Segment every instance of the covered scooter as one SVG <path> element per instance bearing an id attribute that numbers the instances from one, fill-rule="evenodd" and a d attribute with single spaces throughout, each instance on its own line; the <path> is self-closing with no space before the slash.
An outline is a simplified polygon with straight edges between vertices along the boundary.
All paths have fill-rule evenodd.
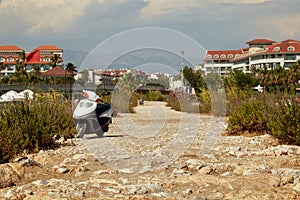
<path id="1" fill-rule="evenodd" d="M 80 100 L 74 111 L 73 116 L 75 122 L 77 133 L 77 138 L 82 138 L 86 134 L 90 134 L 95 133 L 98 137 L 102 137 L 104 133 L 109 130 L 109 125 L 112 120 L 112 113 L 111 104 L 102 102 L 101 98 L 94 92 L 85 90 L 83 90 L 84 99 Z"/>

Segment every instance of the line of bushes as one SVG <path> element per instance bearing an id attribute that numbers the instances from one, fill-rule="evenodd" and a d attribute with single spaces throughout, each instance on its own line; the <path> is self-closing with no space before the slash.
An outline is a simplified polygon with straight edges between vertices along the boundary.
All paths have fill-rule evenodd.
<path id="1" fill-rule="evenodd" d="M 35 152 L 42 149 L 47 149 L 54 148 L 56 145 L 54 137 L 59 137 L 70 138 L 74 136 L 76 132 L 73 121 L 71 103 L 66 101 L 62 101 L 62 98 L 46 98 L 30 101 L 28 100 L 16 103 L 8 103 L 3 105 L 0 109 L 0 163 L 5 163 L 16 156 L 21 154 L 25 150 L 28 152 Z"/>
<path id="2" fill-rule="evenodd" d="M 279 139 L 280 142 L 286 144 L 295 144 L 300 145 L 300 109 L 299 102 L 296 101 L 296 99 L 284 99 L 277 97 L 274 95 L 266 95 L 259 99 L 258 98 L 245 100 L 242 104 L 238 106 L 228 118 L 228 134 L 233 135 L 248 133 L 249 134 L 260 134 L 267 133 L 272 135 Z"/>

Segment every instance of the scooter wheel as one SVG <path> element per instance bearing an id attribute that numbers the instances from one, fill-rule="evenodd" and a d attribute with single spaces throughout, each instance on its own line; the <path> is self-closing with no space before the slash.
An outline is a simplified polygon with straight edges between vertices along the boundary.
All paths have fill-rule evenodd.
<path id="1" fill-rule="evenodd" d="M 87 129 L 87 124 L 83 122 L 84 123 L 77 123 L 76 128 L 77 133 L 76 137 L 78 138 L 82 138 L 84 135 Z"/>

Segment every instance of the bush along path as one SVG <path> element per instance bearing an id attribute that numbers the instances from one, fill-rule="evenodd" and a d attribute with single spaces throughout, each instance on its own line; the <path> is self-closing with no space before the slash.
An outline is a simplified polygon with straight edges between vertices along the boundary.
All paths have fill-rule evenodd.
<path id="1" fill-rule="evenodd" d="M 198 154 L 203 143 L 209 123 L 214 119 L 209 116 L 200 116 L 201 128 L 193 141 L 186 151 L 176 160 L 161 168 L 155 168 L 155 163 L 151 166 L 142 166 L 139 172 L 132 172 L 130 168 L 119 171 L 106 164 L 105 160 L 113 160 L 117 158 L 125 162 L 129 157 L 118 157 L 119 155 L 107 154 L 108 149 L 101 154 L 102 159 L 89 152 L 81 139 L 72 139 L 55 141 L 62 147 L 52 150 L 41 150 L 37 153 L 30 154 L 19 158 L 10 163 L 0 165 L 1 180 L 0 199 L 300 199 L 300 147 L 295 145 L 280 145 L 277 139 L 267 134 L 252 137 L 240 136 L 222 136 L 207 154 Z M 155 158 L 159 158 L 165 156 L 159 151 L 152 151 L 173 138 L 171 133 L 181 116 L 179 112 L 163 107 L 168 118 L 161 132 L 151 135 L 146 139 L 127 134 L 114 122 L 109 132 L 102 139 L 90 136 L 84 138 L 96 145 L 101 142 L 109 142 L 128 151 L 142 154 L 148 154 Z M 135 114 L 125 114 L 138 124 L 146 123 L 148 119 L 146 115 L 151 107 L 148 101 L 142 107 L 137 107 Z M 124 116 L 117 116 L 117 120 L 126 120 Z M 190 126 L 195 125 L 192 120 Z"/>
<path id="2" fill-rule="evenodd" d="M 32 101 L 24 101 L 16 103 L 8 103 L 1 106 L 0 111 L 0 163 L 4 163 L 23 153 L 24 151 L 28 153 L 33 152 L 38 152 L 38 150 L 55 148 L 54 138 L 57 137 L 71 138 L 75 133 L 74 123 L 72 117 L 71 102 L 63 101 L 59 98 L 52 97 L 52 98 L 39 99 Z"/>
<path id="3" fill-rule="evenodd" d="M 294 99 L 291 100 L 281 99 L 280 100 L 272 99 L 272 96 L 268 96 L 263 99 L 250 99 L 245 101 L 238 107 L 235 110 L 229 117 L 228 122 L 228 134 L 234 135 L 245 134 L 245 133 L 254 135 L 267 133 L 272 135 L 278 139 L 280 143 L 285 144 L 293 144 L 300 145 L 300 103 Z"/>

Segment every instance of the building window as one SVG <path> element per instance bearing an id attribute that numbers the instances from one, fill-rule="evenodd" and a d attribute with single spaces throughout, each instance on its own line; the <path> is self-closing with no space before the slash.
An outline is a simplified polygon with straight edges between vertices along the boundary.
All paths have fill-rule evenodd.
<path id="1" fill-rule="evenodd" d="M 229 58 L 233 58 L 233 54 L 229 54 L 228 57 Z"/>
<path id="2" fill-rule="evenodd" d="M 8 67 L 7 65 L 7 71 L 13 71 L 14 70 L 14 66 L 9 65 Z"/>
<path id="3" fill-rule="evenodd" d="M 219 57 L 222 58 L 226 58 L 226 56 L 227 55 L 223 54 Z"/>
<path id="4" fill-rule="evenodd" d="M 280 47 L 274 47 L 273 51 L 279 51 L 280 49 Z"/>
<path id="5" fill-rule="evenodd" d="M 240 54 L 235 54 L 235 58 L 239 58 L 240 56 Z"/>
<path id="6" fill-rule="evenodd" d="M 14 62 L 14 58 L 13 57 L 9 57 L 8 60 L 8 62 Z"/>
<path id="7" fill-rule="evenodd" d="M 5 58 L 1 57 L 0 60 L 0 62 L 4 62 L 5 60 Z"/>
<path id="8" fill-rule="evenodd" d="M 50 58 L 49 57 L 45 57 L 44 60 L 46 62 L 50 62 Z"/>
<path id="9" fill-rule="evenodd" d="M 287 60 L 296 60 L 296 55 L 290 54 L 292 55 L 285 55 L 284 59 Z"/>
<path id="10" fill-rule="evenodd" d="M 286 49 L 289 51 L 295 51 L 295 47 L 291 46 L 290 46 Z"/>
<path id="11" fill-rule="evenodd" d="M 208 59 L 211 59 L 212 57 L 211 53 L 210 55 L 209 53 L 207 56 Z"/>
<path id="12" fill-rule="evenodd" d="M 219 56 L 220 55 L 216 54 L 212 57 L 217 58 L 219 58 Z"/>

